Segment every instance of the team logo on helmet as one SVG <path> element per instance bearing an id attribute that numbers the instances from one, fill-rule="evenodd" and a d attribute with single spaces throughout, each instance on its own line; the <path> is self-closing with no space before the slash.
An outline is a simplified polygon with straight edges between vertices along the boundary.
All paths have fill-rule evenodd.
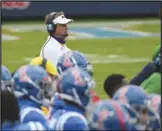
<path id="1" fill-rule="evenodd" d="M 149 104 L 157 113 L 158 111 L 159 105 L 161 102 L 161 97 L 158 95 L 152 95 L 150 99 Z"/>
<path id="2" fill-rule="evenodd" d="M 86 83 L 85 82 L 80 75 L 79 69 L 78 71 L 75 67 L 72 71 L 72 76 L 73 74 L 75 84 L 80 86 L 84 86 Z"/>
<path id="3" fill-rule="evenodd" d="M 63 65 L 66 67 L 72 67 L 73 63 L 72 63 L 70 58 L 72 54 L 70 53 L 72 52 L 68 52 L 65 56 L 64 58 Z"/>
<path id="4" fill-rule="evenodd" d="M 30 79 L 26 73 L 26 66 L 22 66 L 24 67 L 20 68 L 19 73 L 20 77 L 20 81 L 23 82 L 29 82 L 30 80 Z"/>
<path id="5" fill-rule="evenodd" d="M 127 103 L 126 93 L 128 92 L 128 88 L 127 87 L 123 87 L 123 89 L 119 91 L 118 100 L 123 101 L 121 102 Z"/>
<path id="6" fill-rule="evenodd" d="M 104 121 L 108 118 L 109 114 L 109 111 L 106 109 L 102 109 L 102 111 L 98 113 L 98 123 L 97 121 L 99 129 L 103 129 L 104 131 Z"/>

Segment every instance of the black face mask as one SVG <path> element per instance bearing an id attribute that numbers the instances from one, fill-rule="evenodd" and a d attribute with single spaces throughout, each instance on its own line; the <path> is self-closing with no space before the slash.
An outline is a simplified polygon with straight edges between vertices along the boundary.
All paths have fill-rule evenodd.
<path id="1" fill-rule="evenodd" d="M 12 92 L 14 89 L 14 80 L 13 79 L 9 80 L 3 81 L 1 79 L 1 85 L 3 88 L 1 89 L 7 90 Z"/>

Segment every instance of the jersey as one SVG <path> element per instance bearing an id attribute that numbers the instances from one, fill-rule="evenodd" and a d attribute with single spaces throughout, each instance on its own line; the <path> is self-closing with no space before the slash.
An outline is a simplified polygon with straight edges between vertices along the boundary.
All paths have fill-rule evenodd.
<path id="1" fill-rule="evenodd" d="M 46 124 L 47 120 L 47 118 L 41 109 L 41 105 L 35 102 L 24 98 L 23 100 L 23 98 L 19 98 L 18 101 L 19 101 L 20 113 L 20 122 L 23 123 L 28 123 L 26 122 L 34 121 L 39 122 L 43 124 Z"/>
<path id="2" fill-rule="evenodd" d="M 49 36 L 47 40 L 43 46 L 41 50 L 40 55 L 41 56 L 49 60 L 53 63 L 54 67 L 57 67 L 57 63 L 60 56 L 69 51 L 72 51 L 64 44 L 59 43 L 55 38 Z"/>
<path id="3" fill-rule="evenodd" d="M 52 101 L 53 101 L 53 105 L 52 108 L 49 113 L 49 125 L 50 129 L 57 130 L 87 130 L 88 128 L 88 123 L 85 117 L 84 116 L 84 110 L 71 103 L 68 103 L 59 97 L 60 96 L 55 95 L 55 96 Z"/>
<path id="4" fill-rule="evenodd" d="M 61 109 L 64 109 L 65 105 L 65 103 L 63 99 L 59 96 L 57 92 L 56 92 L 52 98 L 51 100 L 53 104 L 53 106 L 49 108 L 49 114 L 48 115 L 54 114 L 55 112 Z"/>
<path id="5" fill-rule="evenodd" d="M 152 75 L 141 84 L 141 86 L 147 93 L 156 94 L 161 94 L 161 74 L 159 73 L 153 73 Z"/>
<path id="6" fill-rule="evenodd" d="M 19 131 L 25 130 L 29 131 L 44 130 L 48 130 L 49 128 L 38 122 L 31 122 L 33 121 L 26 123 L 25 124 L 15 123 L 6 123 L 2 124 L 2 131 L 6 131 L 6 130 L 10 131 L 13 130 L 11 131 L 16 130 L 21 130 Z"/>
<path id="7" fill-rule="evenodd" d="M 63 110 L 59 110 L 54 114 L 53 114 L 51 118 L 49 120 L 49 125 L 50 129 L 57 130 L 78 130 L 83 131 L 81 130 L 86 130 L 90 129 L 88 127 L 88 123 L 86 119 L 83 115 L 76 112 L 69 111 Z"/>

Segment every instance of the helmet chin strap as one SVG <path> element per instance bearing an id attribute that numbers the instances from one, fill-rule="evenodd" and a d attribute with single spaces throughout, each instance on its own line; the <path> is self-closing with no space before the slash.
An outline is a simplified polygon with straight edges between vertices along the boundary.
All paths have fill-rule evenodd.
<path id="1" fill-rule="evenodd" d="M 82 104 L 81 106 L 76 99 L 76 98 L 73 97 L 69 95 L 61 93 L 57 93 L 54 95 L 57 95 L 62 99 L 65 101 L 70 102 L 72 104 L 76 105 L 79 110 L 80 108 L 83 112 L 84 113 L 86 108 L 86 106 L 85 108 Z M 52 107 L 53 105 L 55 103 L 52 103 Z M 52 99 L 51 101 L 53 101 Z"/>
<path id="2" fill-rule="evenodd" d="M 73 102 L 81 106 L 82 106 L 81 102 L 78 97 L 77 99 L 75 96 L 75 98 L 69 95 L 61 93 L 56 94 L 59 95 L 61 98 L 66 100 L 69 101 Z"/>
<path id="3" fill-rule="evenodd" d="M 15 91 L 17 90 L 13 91 L 15 95 L 17 98 L 21 98 L 21 97 L 25 96 L 25 94 L 19 91 Z"/>
<path id="4" fill-rule="evenodd" d="M 60 93 L 58 93 L 58 94 L 61 98 L 69 101 L 74 102 L 78 104 L 78 102 L 71 96 L 66 94 Z"/>
<path id="5" fill-rule="evenodd" d="M 76 90 L 76 89 L 73 88 L 72 90 L 74 95 L 76 99 L 76 101 L 79 105 L 83 105 L 82 102 L 81 102 Z"/>
<path id="6" fill-rule="evenodd" d="M 53 104 L 52 103 L 49 99 L 44 98 L 42 101 L 43 106 L 48 107 Z"/>

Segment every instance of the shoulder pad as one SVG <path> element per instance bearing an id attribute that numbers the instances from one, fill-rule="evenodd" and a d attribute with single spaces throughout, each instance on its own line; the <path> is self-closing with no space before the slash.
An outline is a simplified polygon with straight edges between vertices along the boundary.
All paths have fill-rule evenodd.
<path id="1" fill-rule="evenodd" d="M 66 113 L 65 113 L 62 115 L 61 116 L 56 123 L 55 128 L 57 130 L 88 130 L 88 123 L 85 117 L 82 115 L 78 113 L 74 112 L 68 112 Z"/>
<path id="2" fill-rule="evenodd" d="M 48 120 L 47 119 L 44 113 L 39 109 L 31 107 L 26 107 L 28 108 L 23 108 L 25 109 L 21 110 L 20 115 L 20 119 L 21 123 L 26 123 L 30 121 L 34 121 L 44 123 Z"/>

